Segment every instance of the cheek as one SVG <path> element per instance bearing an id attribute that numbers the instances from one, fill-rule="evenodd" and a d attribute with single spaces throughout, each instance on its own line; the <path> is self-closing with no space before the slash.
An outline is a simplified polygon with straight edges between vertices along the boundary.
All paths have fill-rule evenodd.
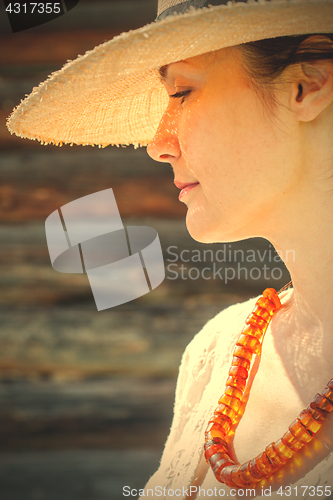
<path id="1" fill-rule="evenodd" d="M 203 196 L 208 204 L 216 207 L 220 206 L 223 198 L 225 204 L 232 206 L 236 203 L 246 204 L 252 196 L 260 191 L 266 191 L 268 185 L 275 186 L 277 171 L 281 176 L 286 160 L 286 134 L 278 133 L 279 127 L 267 114 L 254 91 L 245 86 L 221 94 L 211 93 L 215 98 L 206 95 L 185 107 L 182 112 L 179 123 L 179 141 L 184 162 L 187 168 L 201 184 Z"/>
<path id="2" fill-rule="evenodd" d="M 178 138 L 180 146 L 184 159 L 193 159 L 194 150 L 198 150 L 202 147 L 204 135 L 202 135 L 202 124 L 204 117 L 200 111 L 200 107 L 195 103 L 184 109 L 180 117 L 179 122 Z"/>
<path id="3" fill-rule="evenodd" d="M 199 181 L 203 183 L 205 179 L 207 179 L 213 175 L 219 162 L 221 155 L 221 117 L 204 102 L 197 101 L 183 111 L 180 121 L 179 130 L 179 142 L 183 159 L 188 169 L 197 176 Z"/>
<path id="4" fill-rule="evenodd" d="M 247 166 L 246 158 L 248 157 L 247 145 L 239 138 L 245 135 L 243 131 L 244 125 L 241 121 L 240 113 L 236 106 L 227 102 L 218 104 L 214 102 L 205 103 L 197 102 L 183 112 L 180 122 L 179 133 L 179 141 L 184 162 L 186 166 L 200 182 L 204 193 L 212 201 L 218 196 L 222 185 L 234 189 L 242 174 L 243 169 Z"/>

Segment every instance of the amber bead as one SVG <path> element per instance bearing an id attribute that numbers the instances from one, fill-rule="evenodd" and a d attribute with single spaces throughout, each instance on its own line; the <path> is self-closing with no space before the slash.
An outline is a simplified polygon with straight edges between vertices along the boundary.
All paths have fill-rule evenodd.
<path id="1" fill-rule="evenodd" d="M 323 423 L 313 418 L 309 411 L 305 410 L 303 410 L 300 414 L 298 418 L 304 427 L 309 431 L 314 434 L 315 433 L 321 428 L 322 424 Z"/>
<path id="2" fill-rule="evenodd" d="M 220 438 L 223 440 L 225 439 L 226 435 L 229 431 L 231 426 L 231 422 L 228 431 L 224 431 L 222 427 L 214 422 L 209 422 L 205 432 L 205 438 L 207 441 L 212 440 L 216 438 Z"/>
<path id="3" fill-rule="evenodd" d="M 256 315 L 251 313 L 246 320 L 245 323 L 256 327 L 261 329 L 264 331 L 267 329 L 268 323 Z"/>
<path id="4" fill-rule="evenodd" d="M 209 462 L 213 470 L 218 463 L 218 467 L 226 466 L 234 463 L 228 454 L 220 452 L 219 452 L 209 457 Z"/>
<path id="5" fill-rule="evenodd" d="M 260 342 L 262 342 L 263 337 L 264 333 L 262 329 L 254 327 L 255 326 L 249 325 L 242 330 L 242 332 L 243 334 L 252 336 L 256 338 Z"/>
<path id="6" fill-rule="evenodd" d="M 206 431 L 205 434 L 205 440 L 211 440 L 217 438 L 215 437 L 220 437 L 225 439 L 227 434 L 228 433 L 223 433 L 223 431 L 218 431 L 213 429 L 212 431 Z"/>
<path id="7" fill-rule="evenodd" d="M 281 438 L 284 444 L 294 452 L 298 451 L 299 450 L 303 447 L 303 443 L 302 443 L 296 439 L 296 437 L 288 430 Z"/>
<path id="8" fill-rule="evenodd" d="M 256 462 L 256 466 L 261 473 L 263 473 L 264 476 L 268 476 L 272 474 L 276 469 L 270 462 L 265 453 L 266 452 L 264 452 L 257 456 L 255 460 Z"/>
<path id="9" fill-rule="evenodd" d="M 239 473 L 240 473 L 240 476 L 246 485 L 247 484 L 258 482 L 254 479 L 250 472 L 250 463 L 248 462 L 246 462 L 242 465 L 241 465 Z"/>
<path id="10" fill-rule="evenodd" d="M 235 466 L 234 465 L 230 465 L 230 466 L 223 467 L 219 475 L 222 481 L 221 482 L 225 483 L 227 486 L 232 487 L 237 487 L 237 486 L 234 482 L 231 477 L 232 472 Z"/>
<path id="11" fill-rule="evenodd" d="M 228 467 L 233 467 L 235 466 L 235 462 L 232 461 L 230 457 L 217 461 L 213 469 L 215 476 L 218 480 L 222 482 L 222 478 L 221 476 L 223 471 Z M 234 482 L 233 485 L 234 487 Z"/>
<path id="12" fill-rule="evenodd" d="M 321 394 L 317 394 L 314 399 L 312 403 L 309 405 L 312 407 L 318 408 L 328 413 L 330 413 L 333 409 L 333 404 Z"/>
<path id="13" fill-rule="evenodd" d="M 235 465 L 231 458 L 229 457 L 225 458 L 221 458 L 223 459 L 216 461 L 214 466 L 213 468 L 213 472 L 216 478 L 221 482 L 222 482 L 221 476 L 221 472 L 227 467 L 232 467 Z"/>
<path id="14" fill-rule="evenodd" d="M 333 389 L 333 379 L 332 379 L 328 382 L 327 386 L 328 388 Z"/>
<path id="15" fill-rule="evenodd" d="M 236 344 L 247 348 L 253 352 L 254 354 L 258 354 L 260 353 L 261 345 L 257 338 L 253 337 L 249 335 L 241 334 Z"/>
<path id="16" fill-rule="evenodd" d="M 236 345 L 233 352 L 233 356 L 244 358 L 250 361 L 252 360 L 253 354 L 250 350 L 245 347 Z"/>
<path id="17" fill-rule="evenodd" d="M 322 395 L 332 403 L 333 403 L 333 389 L 331 389 L 327 387 L 327 389 L 326 387 L 322 393 Z"/>
<path id="18" fill-rule="evenodd" d="M 247 461 L 246 463 L 237 467 L 233 468 L 232 472 L 231 473 L 231 479 L 240 487 L 248 487 L 253 488 L 257 480 L 253 478 L 249 471 L 249 464 Z"/>
<path id="19" fill-rule="evenodd" d="M 225 433 L 225 435 L 227 435 L 232 425 L 233 420 L 226 415 L 225 415 L 218 413 L 214 413 L 209 422 L 209 424 L 213 423 L 219 426 L 221 431 Z"/>
<path id="20" fill-rule="evenodd" d="M 238 465 L 234 467 L 231 472 L 231 478 L 234 483 L 238 486 L 242 487 L 247 485 L 249 484 L 249 480 L 246 481 L 242 476 L 242 470 L 241 472 L 242 465 Z"/>
<path id="21" fill-rule="evenodd" d="M 237 413 L 238 413 L 241 407 L 241 403 L 242 404 L 240 400 L 236 398 L 234 398 L 225 394 L 220 398 L 219 402 L 220 404 L 224 404 L 228 406 Z"/>
<path id="22" fill-rule="evenodd" d="M 262 308 L 263 307 L 256 306 L 253 311 L 253 315 L 254 314 L 262 319 L 268 323 L 271 319 L 272 317 L 272 313 L 266 309 Z M 274 311 L 273 312 L 274 314 Z"/>
<path id="23" fill-rule="evenodd" d="M 300 420 L 297 418 L 289 427 L 290 431 L 299 442 L 305 444 L 311 441 L 312 437 L 313 437 L 312 433 L 307 430 L 302 424 Z"/>
<path id="24" fill-rule="evenodd" d="M 225 404 L 220 404 L 215 410 L 214 414 L 228 417 L 232 420 L 235 418 L 236 414 L 236 412 L 229 406 Z"/>
<path id="25" fill-rule="evenodd" d="M 266 289 L 265 289 L 262 295 L 263 295 L 263 297 L 267 298 L 272 301 L 276 309 L 280 307 L 281 305 L 281 303 L 277 293 L 273 288 L 268 288 Z"/>
<path id="26" fill-rule="evenodd" d="M 238 389 L 235 388 L 230 386 L 226 386 L 225 392 L 224 394 L 240 400 L 242 400 L 243 394 L 243 392 Z"/>
<path id="27" fill-rule="evenodd" d="M 246 379 L 248 376 L 248 372 L 244 367 L 236 366 L 231 366 L 228 373 L 229 373 L 230 376 L 238 377 Z"/>
<path id="28" fill-rule="evenodd" d="M 312 408 L 310 404 L 306 409 L 311 415 L 315 420 L 322 422 L 325 420 L 328 414 L 324 411 L 318 408 Z"/>
<path id="29" fill-rule="evenodd" d="M 287 459 L 282 459 L 278 454 L 274 447 L 274 443 L 269 444 L 265 449 L 265 453 L 268 458 L 270 462 L 273 466 L 278 468 L 285 463 L 286 463 Z"/>
<path id="30" fill-rule="evenodd" d="M 293 455 L 294 451 L 289 448 L 282 440 L 283 439 L 280 439 L 274 443 L 274 449 L 282 461 L 285 462 L 289 460 Z"/>
<path id="31" fill-rule="evenodd" d="M 204 452 L 205 459 L 208 464 L 210 458 L 214 455 L 220 451 L 220 448 L 216 446 L 212 446 L 207 448 L 206 448 Z"/>
<path id="32" fill-rule="evenodd" d="M 219 426 L 221 430 L 225 433 L 228 433 L 231 427 L 232 422 L 229 416 L 225 414 L 219 413 L 218 414 L 216 410 L 215 411 L 209 422 L 209 424 L 215 424 Z"/>
<path id="33" fill-rule="evenodd" d="M 256 305 L 269 311 L 270 311 L 270 314 L 273 315 L 276 309 L 276 307 L 273 302 L 266 297 L 261 297 L 256 301 Z"/>
<path id="34" fill-rule="evenodd" d="M 280 465 L 280 463 L 279 465 L 276 458 L 275 462 L 271 460 L 269 452 L 268 454 L 266 448 L 262 454 L 261 453 L 261 457 L 262 463 L 266 466 L 264 467 L 270 468 L 272 469 L 272 473 L 279 469 Z"/>
<path id="35" fill-rule="evenodd" d="M 256 463 L 256 459 L 252 459 L 249 463 L 249 465 L 248 469 L 252 477 L 257 481 L 259 481 L 265 477 L 265 474 L 261 472 L 258 468 Z"/>
<path id="36" fill-rule="evenodd" d="M 232 366 L 240 366 L 244 368 L 248 371 L 250 369 L 251 363 L 247 359 L 236 356 L 234 356 L 232 360 Z"/>
<path id="37" fill-rule="evenodd" d="M 209 459 L 214 455 L 220 453 L 226 453 L 228 450 L 223 447 L 216 445 L 212 445 L 212 446 L 205 448 L 205 453 L 204 453 L 206 461 L 208 462 Z"/>
<path id="38" fill-rule="evenodd" d="M 226 384 L 227 386 L 231 386 L 243 392 L 246 386 L 246 379 L 238 377 L 233 376 L 229 376 L 227 379 Z"/>
<path id="39" fill-rule="evenodd" d="M 223 452 L 227 452 L 228 450 L 228 446 L 225 440 L 224 440 L 220 438 L 216 438 L 208 441 L 205 441 L 204 448 L 204 450 L 206 450 L 212 446 L 218 446 L 220 450 L 223 450 Z"/>

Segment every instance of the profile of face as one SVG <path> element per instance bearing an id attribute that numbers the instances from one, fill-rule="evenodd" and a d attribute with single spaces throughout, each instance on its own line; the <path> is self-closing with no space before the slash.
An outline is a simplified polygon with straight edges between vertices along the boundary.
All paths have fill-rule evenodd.
<path id="1" fill-rule="evenodd" d="M 302 174 L 301 156 L 298 137 L 297 124 L 288 106 L 288 91 L 281 85 L 276 92 L 279 103 L 273 113 L 265 105 L 247 75 L 239 48 L 227 48 L 171 64 L 161 69 L 162 81 L 170 97 L 168 105 L 154 137 L 147 150 L 154 160 L 171 163 L 174 173 L 176 186 L 181 190 L 179 198 L 188 206 L 186 221 L 188 229 L 194 239 L 203 242 L 233 241 L 256 236 L 265 236 L 266 230 L 279 220 L 279 207 L 292 196 Z"/>

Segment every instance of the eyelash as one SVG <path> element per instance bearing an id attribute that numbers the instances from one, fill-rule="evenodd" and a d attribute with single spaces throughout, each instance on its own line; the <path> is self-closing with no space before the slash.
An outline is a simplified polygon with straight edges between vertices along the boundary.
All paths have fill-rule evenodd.
<path id="1" fill-rule="evenodd" d="M 190 95 L 191 90 L 189 89 L 190 90 L 180 91 L 182 92 L 177 92 L 174 94 L 169 96 L 169 97 L 174 98 L 181 98 L 181 103 L 182 105 L 185 100 L 185 98 L 189 93 Z"/>

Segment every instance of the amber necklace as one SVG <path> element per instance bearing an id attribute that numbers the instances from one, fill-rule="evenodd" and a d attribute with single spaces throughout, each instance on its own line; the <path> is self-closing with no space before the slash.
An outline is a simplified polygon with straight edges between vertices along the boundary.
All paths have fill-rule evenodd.
<path id="1" fill-rule="evenodd" d="M 296 419 L 289 427 L 286 433 L 277 441 L 270 444 L 262 453 L 252 460 L 241 464 L 236 464 L 231 458 L 226 439 L 230 432 L 232 427 L 241 417 L 240 412 L 248 375 L 253 355 L 260 354 L 261 347 L 265 333 L 274 313 L 281 305 L 277 291 L 270 288 L 263 291 L 263 296 L 258 299 L 253 311 L 246 320 L 246 324 L 237 342 L 233 352 L 233 357 L 224 393 L 218 402 L 219 404 L 209 422 L 205 434 L 205 458 L 212 468 L 217 480 L 231 487 L 255 487 L 256 483 L 271 476 L 285 464 L 299 450 L 310 441 L 321 427 L 326 417 L 333 409 L 333 379 L 328 382 L 327 386 L 321 394 L 317 394 L 308 407 L 300 413 Z"/>

